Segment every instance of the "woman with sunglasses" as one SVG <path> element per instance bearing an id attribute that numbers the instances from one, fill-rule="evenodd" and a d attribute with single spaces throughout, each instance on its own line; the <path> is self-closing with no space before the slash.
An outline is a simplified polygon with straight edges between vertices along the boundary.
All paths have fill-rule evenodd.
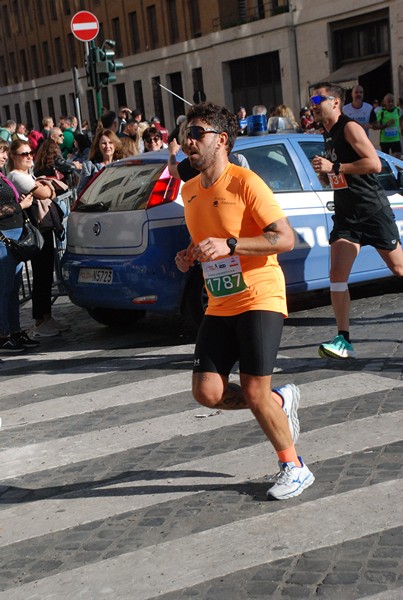
<path id="1" fill-rule="evenodd" d="M 163 148 L 167 148 L 167 145 L 163 143 L 162 134 L 156 127 L 152 126 L 145 130 L 142 137 L 144 144 L 144 152 L 159 151 L 163 149 Z"/>
<path id="2" fill-rule="evenodd" d="M 122 154 L 121 141 L 112 130 L 101 128 L 97 132 L 91 146 L 89 154 L 89 159 L 83 162 L 79 182 L 77 188 L 77 194 L 80 194 L 81 192 L 96 174 L 107 165 L 122 158 Z"/>
<path id="3" fill-rule="evenodd" d="M 32 331 L 32 337 L 52 337 L 69 328 L 65 324 L 55 320 L 52 316 L 52 291 L 54 260 L 54 239 L 52 230 L 42 232 L 44 240 L 44 245 L 37 257 L 31 260 L 33 278 L 32 295 L 32 311 L 35 322 Z M 21 140 L 16 140 L 11 144 L 8 163 L 9 179 L 15 186 L 19 194 L 27 194 L 32 190 L 34 199 L 53 199 L 57 196 L 52 186 L 38 180 L 32 175 L 33 163 L 33 154 L 29 144 Z M 28 212 L 29 218 L 37 225 L 38 217 L 37 206 L 35 202 Z"/>
<path id="4" fill-rule="evenodd" d="M 30 339 L 26 332 L 21 330 L 19 310 L 19 290 L 21 283 L 22 264 L 17 261 L 4 242 L 0 240 L 0 353 L 16 353 L 23 352 L 27 348 L 33 348 L 39 345 L 37 341 Z M 1 170 L 4 166 L 8 157 L 9 146 L 7 142 L 0 140 L 0 231 L 5 237 L 17 240 L 21 237 L 23 225 L 23 209 L 27 209 L 31 206 L 33 199 L 32 193 L 20 197 L 15 187 L 7 178 L 2 175 Z"/>

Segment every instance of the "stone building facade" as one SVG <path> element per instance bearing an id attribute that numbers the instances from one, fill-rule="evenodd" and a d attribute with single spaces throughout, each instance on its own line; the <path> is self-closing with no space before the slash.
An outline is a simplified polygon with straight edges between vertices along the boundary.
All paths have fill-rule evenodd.
<path id="1" fill-rule="evenodd" d="M 0 123 L 10 118 L 39 127 L 43 116 L 49 114 L 57 119 L 61 114 L 76 114 L 72 67 L 77 67 L 79 97 L 82 117 L 94 121 L 96 117 L 95 91 L 88 87 L 85 65 L 86 44 L 75 39 L 71 31 L 71 18 L 78 11 L 87 10 L 95 14 L 100 22 L 100 30 L 95 42 L 99 47 L 107 39 L 116 40 L 116 58 L 124 63 L 125 69 L 118 72 L 116 82 L 101 89 L 102 105 L 115 109 L 122 105 L 141 109 L 146 118 L 157 114 L 169 129 L 173 127 L 176 116 L 185 112 L 187 105 L 178 96 L 191 103 L 206 98 L 234 110 L 242 103 L 249 111 L 254 104 L 275 105 L 281 103 L 289 105 L 297 115 L 301 106 L 307 103 L 313 83 L 329 79 L 340 82 L 348 89 L 358 81 L 364 86 L 368 102 L 392 90 L 396 97 L 403 97 L 403 0 L 338 0 L 324 0 L 320 3 L 313 0 L 123 0 L 116 2 L 99 0 L 0 0 Z"/>

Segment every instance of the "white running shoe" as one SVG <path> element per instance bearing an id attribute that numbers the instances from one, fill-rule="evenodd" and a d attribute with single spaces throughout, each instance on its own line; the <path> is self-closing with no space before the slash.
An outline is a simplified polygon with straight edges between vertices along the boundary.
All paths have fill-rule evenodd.
<path id="1" fill-rule="evenodd" d="M 34 325 L 31 331 L 31 335 L 35 338 L 48 337 L 52 337 L 56 336 L 60 334 L 60 330 L 55 328 L 50 322 L 44 322 L 38 326 Z"/>
<path id="2" fill-rule="evenodd" d="M 55 329 L 59 330 L 60 332 L 64 332 L 69 330 L 72 328 L 71 327 L 67 322 L 56 319 L 52 317 L 47 321 L 47 324 L 49 324 Z"/>
<path id="3" fill-rule="evenodd" d="M 303 462 L 301 457 L 298 457 L 302 467 L 296 467 L 293 462 L 285 463 L 279 463 L 280 468 L 280 472 L 274 485 L 268 489 L 266 495 L 268 499 L 273 499 L 280 500 L 292 498 L 299 495 L 308 487 L 313 484 L 315 477 L 309 469 Z"/>
<path id="4" fill-rule="evenodd" d="M 274 388 L 273 391 L 280 395 L 283 400 L 283 409 L 287 416 L 291 435 L 294 444 L 296 443 L 299 437 L 300 429 L 300 425 L 298 415 L 298 410 L 300 398 L 300 391 L 298 387 L 293 384 L 287 384 L 279 388 Z"/>

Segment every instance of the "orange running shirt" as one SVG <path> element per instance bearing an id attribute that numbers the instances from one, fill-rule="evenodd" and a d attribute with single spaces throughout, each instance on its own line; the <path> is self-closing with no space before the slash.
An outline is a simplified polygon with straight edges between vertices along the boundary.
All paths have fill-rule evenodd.
<path id="1" fill-rule="evenodd" d="M 184 183 L 182 190 L 186 223 L 192 239 L 195 245 L 207 237 L 230 238 L 254 237 L 262 234 L 264 228 L 285 216 L 270 189 L 260 177 L 252 171 L 229 163 L 219 179 L 207 189 L 202 187 L 200 175 Z M 221 290 L 228 287 L 231 293 L 218 297 L 211 292 L 210 286 L 206 285 L 209 297 L 206 315 L 229 316 L 252 310 L 269 310 L 287 315 L 284 275 L 277 261 L 277 255 L 263 256 L 235 256 L 231 257 L 240 265 L 234 269 L 241 270 L 245 289 L 233 293 L 234 282 L 239 280 L 239 272 L 230 277 L 216 278 L 214 285 L 218 284 Z M 231 261 L 227 260 L 225 268 L 222 259 L 207 262 L 204 267 L 220 275 Z"/>

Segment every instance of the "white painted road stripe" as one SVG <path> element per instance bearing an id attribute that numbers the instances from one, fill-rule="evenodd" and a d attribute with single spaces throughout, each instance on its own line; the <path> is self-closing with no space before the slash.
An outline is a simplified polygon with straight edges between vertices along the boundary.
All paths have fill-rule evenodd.
<path id="1" fill-rule="evenodd" d="M 0 511 L 0 546 L 2 546 L 95 521 L 188 496 L 219 486 L 232 487 L 240 483 L 264 477 L 269 473 L 277 472 L 277 458 L 270 445 L 266 442 L 252 446 L 168 467 L 156 472 L 155 478 L 128 481 L 107 485 L 95 484 L 86 491 L 82 489 L 78 491 L 45 500 L 22 504 Z M 302 434 L 298 449 L 308 465 L 314 463 L 396 442 L 403 440 L 403 411 L 402 411 L 329 426 Z M 141 473 L 141 465 L 133 465 L 133 478 L 139 468 Z"/>
<path id="2" fill-rule="evenodd" d="M 3 427 L 8 428 L 67 417 L 119 406 L 124 406 L 168 396 L 191 390 L 191 369 L 183 372 L 178 371 L 173 374 L 153 379 L 130 383 L 72 396 L 66 396 L 34 403 L 2 411 Z M 302 399 L 300 404 L 305 407 L 319 405 L 356 396 L 359 389 L 361 395 L 395 388 L 403 387 L 403 381 L 396 380 L 366 373 L 357 373 L 348 375 L 326 379 L 312 383 L 300 385 Z"/>
<path id="3" fill-rule="evenodd" d="M 252 420 L 254 416 L 248 411 L 223 411 L 213 417 L 205 419 L 195 418 L 200 414 L 210 414 L 215 411 L 207 411 L 199 407 L 192 410 L 129 424 L 39 443 L 5 449 L 0 454 L 0 479 L 4 480 L 26 474 L 58 467 L 120 452 L 152 443 L 159 443 L 177 435 L 187 436 L 214 430 Z M 403 385 L 403 383 L 391 379 L 362 373 L 338 378 L 332 378 L 313 384 L 305 384 L 301 387 L 302 393 L 308 396 L 305 406 L 309 406 L 311 402 L 322 404 L 343 398 L 356 396 L 358 388 L 362 395 L 366 391 L 379 391 Z M 3 423 L 7 427 L 7 420 L 4 416 Z M 66 397 L 61 400 L 66 402 Z M 42 420 L 46 420 L 45 414 Z"/>
<path id="4" fill-rule="evenodd" d="M 58 597 L 67 600 L 77 600 L 121 598 L 132 598 L 134 589 L 136 600 L 150 600 L 163 593 L 174 592 L 246 569 L 359 538 L 403 525 L 403 503 L 395 500 L 403 495 L 403 479 L 354 490 L 331 497 L 322 498 L 278 511 L 243 520 L 121 555 L 117 558 L 108 559 L 1 592 L 0 599 L 15 600 L 53 600 Z M 182 567 L 186 555 L 186 568 Z"/>
<path id="5" fill-rule="evenodd" d="M 13 409 L 2 411 L 3 421 L 3 429 L 62 418 L 120 406 L 130 405 L 176 394 L 186 391 L 190 392 L 191 382 L 191 376 L 190 371 L 176 372 L 171 375 L 115 386 L 111 388 L 105 387 L 100 390 L 38 402 Z"/>
<path id="6" fill-rule="evenodd" d="M 96 365 L 92 365 L 84 364 L 83 366 L 69 367 L 60 373 L 42 371 L 33 375 L 15 376 L 4 383 L 0 388 L 0 398 L 12 394 L 16 394 L 28 391 L 32 391 L 49 386 L 77 381 L 98 376 L 121 371 L 122 361 L 129 360 L 131 370 L 162 364 L 172 361 L 173 356 L 192 355 L 194 345 L 186 345 L 184 346 L 174 346 L 142 353 L 137 355 L 120 357 L 116 357 L 117 350 L 109 350 L 100 357 L 100 362 Z M 74 358 L 74 352 L 71 352 L 71 358 Z"/>

